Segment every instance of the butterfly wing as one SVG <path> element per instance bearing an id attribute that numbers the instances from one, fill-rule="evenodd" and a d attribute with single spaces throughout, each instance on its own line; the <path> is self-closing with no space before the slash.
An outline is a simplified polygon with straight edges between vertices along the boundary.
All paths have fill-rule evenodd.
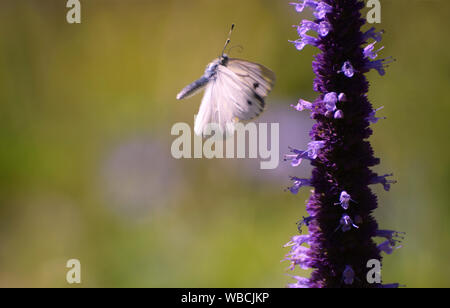
<path id="1" fill-rule="evenodd" d="M 218 71 L 217 76 L 207 84 L 200 108 L 195 121 L 194 132 L 198 135 L 206 135 L 211 133 L 210 129 L 218 129 L 220 134 L 230 135 L 235 130 L 233 125 L 237 120 L 232 101 L 237 100 L 240 95 L 238 85 L 232 83 L 232 80 L 228 76 Z"/>
<path id="2" fill-rule="evenodd" d="M 248 87 L 253 88 L 253 91 L 262 98 L 264 98 L 270 93 L 273 88 L 275 84 L 276 77 L 274 73 L 269 69 L 262 65 L 255 63 L 239 59 L 235 59 L 231 58 L 228 62 L 227 67 L 241 79 L 243 83 L 247 84 Z"/>
<path id="3" fill-rule="evenodd" d="M 206 128 L 209 123 L 214 122 L 214 120 L 217 116 L 218 111 L 217 110 L 217 103 L 218 95 L 216 85 L 216 80 L 211 80 L 206 86 L 205 90 L 200 107 L 199 111 L 195 119 L 195 123 L 194 130 L 195 134 L 201 135 L 205 132 Z"/>
<path id="4" fill-rule="evenodd" d="M 216 76 L 208 84 L 197 116 L 194 130 L 197 135 L 204 133 L 206 128 L 209 123 L 216 123 L 222 132 L 232 133 L 234 129 L 233 124 L 237 121 L 247 121 L 255 118 L 264 111 L 265 103 L 264 99 L 269 94 L 273 87 L 275 80 L 275 76 L 273 72 L 261 65 L 241 60 L 231 59 L 227 66 L 220 65 L 217 70 Z"/>

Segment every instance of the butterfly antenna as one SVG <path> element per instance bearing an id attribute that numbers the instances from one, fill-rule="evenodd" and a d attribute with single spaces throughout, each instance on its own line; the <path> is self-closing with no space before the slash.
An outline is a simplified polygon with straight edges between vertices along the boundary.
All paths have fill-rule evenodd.
<path id="1" fill-rule="evenodd" d="M 231 28 L 229 32 L 228 37 L 227 39 L 221 55 L 223 57 L 225 51 L 227 47 L 231 41 L 231 36 L 233 29 L 234 31 L 235 24 L 233 24 L 232 23 Z"/>

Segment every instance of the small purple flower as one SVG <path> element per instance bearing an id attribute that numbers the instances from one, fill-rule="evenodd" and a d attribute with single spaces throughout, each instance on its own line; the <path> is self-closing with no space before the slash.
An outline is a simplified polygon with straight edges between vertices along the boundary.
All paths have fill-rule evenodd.
<path id="1" fill-rule="evenodd" d="M 363 34 L 363 41 L 368 41 L 366 40 L 372 39 L 376 41 L 376 42 L 380 42 L 382 39 L 382 34 L 385 32 L 383 31 L 376 32 L 376 29 L 373 27 L 371 28 Z"/>
<path id="2" fill-rule="evenodd" d="M 355 201 L 351 199 L 351 197 L 346 191 L 342 191 L 340 197 L 340 202 L 334 204 L 336 205 L 340 204 L 343 209 L 346 210 L 350 207 L 349 206 L 350 201 L 357 203 Z"/>
<path id="3" fill-rule="evenodd" d="M 316 23 L 312 21 L 307 20 L 303 20 L 300 26 L 293 26 L 297 28 L 298 35 L 303 38 L 305 34 L 309 31 L 314 31 L 318 33 L 321 37 L 323 37 L 327 36 L 330 30 L 330 25 L 328 22 L 324 21 L 320 22 L 321 23 Z"/>
<path id="4" fill-rule="evenodd" d="M 307 20 L 303 20 L 300 25 L 296 25 L 297 31 L 300 38 L 294 41 L 288 41 L 295 45 L 296 49 L 300 51 L 304 49 L 306 45 L 309 45 L 317 47 L 319 43 L 320 39 L 306 34 L 310 31 L 315 31 L 321 37 L 326 37 L 331 30 L 331 24 L 327 21 L 319 21 L 315 22 Z M 304 0 L 306 1 L 295 3 L 289 3 L 295 6 L 297 12 L 302 12 L 304 8 L 308 6 L 314 10 L 314 15 L 319 19 L 323 19 L 327 13 L 331 12 L 332 8 L 331 6 L 323 2 L 308 0 Z"/>
<path id="5" fill-rule="evenodd" d="M 345 269 L 344 269 L 342 277 L 343 279 L 344 284 L 348 285 L 352 285 L 354 281 L 355 276 L 355 272 L 354 271 L 350 265 L 346 265 Z"/>
<path id="6" fill-rule="evenodd" d="M 384 106 L 381 107 L 376 109 L 372 111 L 371 112 L 368 117 L 367 119 L 370 123 L 375 124 L 381 119 L 386 119 L 386 117 L 376 117 L 376 112 L 384 108 Z"/>
<path id="7" fill-rule="evenodd" d="M 313 160 L 317 158 L 321 148 L 325 147 L 325 142 L 323 141 L 313 141 L 309 143 L 308 144 L 308 149 L 305 151 L 298 150 L 290 147 L 290 151 L 295 154 L 287 154 L 284 159 L 285 161 L 290 160 L 293 167 L 296 167 L 300 165 L 303 159 L 306 159 Z"/>
<path id="8" fill-rule="evenodd" d="M 293 186 L 289 187 L 288 190 L 293 194 L 298 194 L 299 189 L 302 187 L 307 186 L 311 186 L 311 183 L 309 179 L 302 179 L 295 177 L 291 177 L 291 180 L 295 182 L 294 183 Z"/>
<path id="9" fill-rule="evenodd" d="M 403 235 L 406 233 L 390 230 L 377 230 L 375 234 L 375 236 L 385 238 L 390 241 L 392 246 L 396 245 L 397 242 L 401 242 L 404 238 Z"/>
<path id="10" fill-rule="evenodd" d="M 385 241 L 377 246 L 379 250 L 384 252 L 389 255 L 392 254 L 395 249 L 398 249 L 402 247 L 401 245 L 396 247 L 394 246 L 396 245 L 392 245 L 392 242 L 388 240 Z"/>
<path id="11" fill-rule="evenodd" d="M 309 279 L 303 277 L 297 276 L 290 276 L 297 281 L 295 282 L 297 283 L 288 284 L 288 288 L 308 288 L 309 286 Z"/>
<path id="12" fill-rule="evenodd" d="M 402 246 L 397 244 L 401 243 L 404 238 L 405 237 L 401 236 L 405 234 L 402 232 L 393 231 L 389 230 L 378 230 L 376 234 L 377 237 L 381 237 L 386 238 L 386 241 L 385 241 L 378 245 L 379 250 L 384 252 L 389 255 L 396 249 L 398 249 L 402 247 Z"/>
<path id="13" fill-rule="evenodd" d="M 308 244 L 310 240 L 310 236 L 308 235 L 295 235 L 297 236 L 293 236 L 289 242 L 282 247 L 294 247 L 291 249 L 296 249 L 297 247 L 302 245 L 304 244 Z"/>
<path id="14" fill-rule="evenodd" d="M 345 93 L 340 93 L 338 96 L 338 101 L 341 102 L 345 102 L 347 101 L 347 97 L 346 97 Z"/>
<path id="15" fill-rule="evenodd" d="M 295 6 L 296 11 L 300 13 L 301 11 L 302 13 L 305 8 L 305 7 L 309 7 L 315 9 L 317 6 L 317 1 L 313 0 L 304 0 L 301 2 L 291 3 L 289 4 Z"/>
<path id="16" fill-rule="evenodd" d="M 313 141 L 309 143 L 308 144 L 308 156 L 312 159 L 316 159 L 319 154 L 320 150 L 325 146 L 325 141 Z"/>
<path id="17" fill-rule="evenodd" d="M 303 217 L 303 219 L 297 222 L 297 229 L 301 235 L 302 231 L 302 229 L 303 225 L 307 226 L 308 228 L 312 220 L 312 217 L 310 216 L 308 217 Z M 310 238 L 309 238 L 310 240 L 312 239 Z"/>
<path id="18" fill-rule="evenodd" d="M 291 105 L 291 107 L 292 107 L 298 111 L 302 111 L 308 109 L 308 110 L 312 110 L 313 103 L 312 105 L 312 103 L 302 99 L 300 99 L 297 104 L 298 105 Z"/>
<path id="19" fill-rule="evenodd" d="M 344 118 L 344 114 L 342 110 L 336 110 L 336 112 L 334 114 L 334 118 L 337 119 L 342 119 Z"/>
<path id="20" fill-rule="evenodd" d="M 331 13 L 333 8 L 332 7 L 332 6 L 322 1 L 318 3 L 316 8 L 314 12 L 314 16 L 319 19 L 321 19 L 325 18 L 326 14 Z"/>
<path id="21" fill-rule="evenodd" d="M 332 112 L 336 110 L 336 104 L 338 101 L 338 96 L 335 92 L 332 92 L 325 94 L 323 101 L 327 110 Z"/>
<path id="22" fill-rule="evenodd" d="M 307 35 L 308 34 L 303 34 L 301 38 L 297 40 L 293 41 L 288 41 L 295 45 L 296 49 L 300 51 L 303 50 L 306 45 L 317 46 L 318 46 L 319 41 L 317 38 Z"/>
<path id="23" fill-rule="evenodd" d="M 309 7 L 313 9 L 315 17 L 319 19 L 323 19 L 326 15 L 326 14 L 331 12 L 332 10 L 332 6 L 320 1 L 310 0 L 304 0 L 301 2 L 291 3 L 289 4 L 295 6 L 296 11 L 300 13 L 301 12 L 306 8 L 304 7 Z"/>
<path id="24" fill-rule="evenodd" d="M 302 151 L 295 149 L 291 148 L 290 151 L 295 154 L 286 154 L 284 158 L 285 161 L 291 160 L 291 166 L 296 167 L 300 165 L 304 158 L 305 159 L 309 159 L 308 152 L 306 151 Z"/>
<path id="25" fill-rule="evenodd" d="M 371 179 L 370 184 L 382 184 L 385 190 L 388 191 L 390 190 L 391 184 L 394 184 L 398 182 L 394 180 L 389 180 L 386 178 L 394 175 L 392 174 L 386 174 L 382 176 L 376 176 Z"/>
<path id="26" fill-rule="evenodd" d="M 337 72 L 340 73 L 345 73 L 343 74 L 349 78 L 352 78 L 354 76 L 355 72 L 355 70 L 350 61 L 346 61 L 342 66 L 341 70 Z"/>
<path id="27" fill-rule="evenodd" d="M 367 62 L 364 68 L 368 71 L 372 69 L 375 69 L 381 75 L 379 76 L 384 76 L 386 72 L 385 73 L 385 68 L 389 67 L 389 64 L 395 62 L 395 60 L 391 57 L 387 58 L 378 60 L 372 61 Z"/>
<path id="28" fill-rule="evenodd" d="M 335 92 L 328 92 L 330 93 L 325 94 L 323 101 L 326 110 L 325 115 L 328 117 L 333 117 L 336 119 L 340 119 L 344 118 L 344 114 L 342 110 L 338 110 L 336 104 L 339 102 L 343 102 L 347 99 L 344 93 L 340 93 L 339 95 Z"/>
<path id="29" fill-rule="evenodd" d="M 302 269 L 309 269 L 310 267 L 310 258 L 308 255 L 309 248 L 303 246 L 297 245 L 291 249 L 291 250 L 286 256 L 286 257 L 283 261 L 289 261 L 292 263 L 289 267 L 290 270 L 294 270 L 296 266 L 298 266 Z"/>
<path id="30" fill-rule="evenodd" d="M 354 224 L 352 219 L 351 219 L 349 215 L 345 214 L 343 214 L 340 220 L 340 224 L 336 230 L 336 231 L 340 229 L 343 231 L 341 232 L 347 232 L 351 230 L 352 228 L 353 227 L 357 229 L 359 228 L 358 226 Z"/>
<path id="31" fill-rule="evenodd" d="M 384 46 L 379 49 L 376 51 L 374 51 L 374 45 L 377 43 L 375 42 L 372 43 L 368 45 L 368 46 L 364 48 L 364 57 L 367 58 L 374 60 L 375 59 L 378 57 L 378 52 L 385 48 L 384 47 Z"/>
<path id="32" fill-rule="evenodd" d="M 307 255 L 309 248 L 301 245 L 305 244 L 309 244 L 310 240 L 310 235 L 297 235 L 293 237 L 284 247 L 291 247 L 291 251 L 287 254 L 285 259 L 281 261 L 290 261 L 291 263 L 289 269 L 291 270 L 295 269 L 295 266 L 298 266 L 303 269 L 308 269 L 309 267 L 310 259 Z"/>
<path id="33" fill-rule="evenodd" d="M 323 37 L 327 36 L 331 29 L 331 25 L 327 22 L 325 21 L 323 21 L 319 23 L 319 28 L 316 30 L 318 34 L 322 37 Z"/>

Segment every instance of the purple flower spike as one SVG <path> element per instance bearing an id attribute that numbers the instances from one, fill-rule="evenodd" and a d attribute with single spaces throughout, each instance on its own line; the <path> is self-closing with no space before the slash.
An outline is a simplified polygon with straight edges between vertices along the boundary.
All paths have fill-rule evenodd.
<path id="1" fill-rule="evenodd" d="M 312 102 L 300 100 L 294 108 L 299 111 L 308 110 L 315 123 L 310 133 L 311 141 L 306 151 L 294 150 L 286 157 L 294 167 L 307 157 L 313 168 L 311 179 L 291 178 L 294 185 L 288 189 L 295 195 L 302 186 L 312 186 L 311 195 L 306 206 L 308 217 L 297 223 L 297 230 L 300 234 L 307 227 L 310 234 L 294 236 L 285 246 L 291 249 L 285 260 L 292 262 L 290 268 L 311 268 L 312 272 L 309 278 L 294 276 L 297 282 L 288 287 L 331 288 L 370 288 L 399 287 L 399 284 L 370 283 L 367 279 L 367 262 L 373 259 L 381 261 L 382 253 L 390 254 L 400 246 L 403 234 L 398 232 L 378 229 L 378 224 L 373 215 L 378 199 L 371 189 L 371 184 L 382 184 L 387 192 L 395 181 L 387 179 L 391 174 L 380 176 L 371 170 L 379 163 L 368 140 L 372 133 L 370 125 L 384 118 L 375 116 L 378 109 L 374 109 L 368 99 L 369 84 L 365 74 L 374 69 L 384 76 L 387 65 L 392 62 L 392 58 L 379 59 L 378 54 L 384 47 L 379 48 L 376 43 L 381 41 L 383 32 L 372 28 L 365 32 L 366 22 L 361 13 L 365 6 L 364 0 L 320 0 L 292 3 L 299 13 L 309 6 L 316 19 L 302 21 L 297 28 L 300 38 L 292 42 L 300 51 L 307 45 L 317 47 L 319 52 L 314 58 L 312 66 L 315 76 L 313 87 L 318 97 Z M 384 238 L 380 245 L 375 242 L 376 237 Z M 318 34 L 313 37 L 308 35 L 311 30 Z"/>

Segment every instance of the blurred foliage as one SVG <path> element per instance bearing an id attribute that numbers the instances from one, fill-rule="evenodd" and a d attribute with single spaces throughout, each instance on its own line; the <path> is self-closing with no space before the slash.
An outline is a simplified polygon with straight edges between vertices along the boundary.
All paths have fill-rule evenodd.
<path id="1" fill-rule="evenodd" d="M 279 262 L 287 251 L 281 247 L 296 231 L 295 222 L 303 215 L 307 189 L 296 197 L 282 191 L 289 182 L 270 181 L 270 174 L 251 177 L 252 169 L 242 170 L 230 162 L 199 160 L 175 160 L 170 158 L 170 127 L 176 122 L 192 122 L 200 100 L 200 96 L 181 103 L 175 100 L 176 92 L 202 74 L 205 65 L 220 53 L 230 23 L 237 23 L 232 44 L 244 46 L 243 52 L 233 48 L 232 55 L 263 63 L 277 72 L 278 84 L 268 103 L 285 109 L 299 97 L 313 98 L 311 60 L 316 50 L 309 48 L 299 54 L 286 40 L 297 37 L 292 25 L 303 19 L 285 1 L 265 0 L 190 1 L 112 0 L 82 1 L 82 24 L 67 25 L 65 0 L 3 0 L 0 4 L 0 136 L 2 143 L 0 158 L 0 286 L 65 287 L 66 261 L 71 258 L 81 259 L 83 286 L 141 287 L 283 287 L 290 279 L 285 275 L 288 264 Z M 384 260 L 383 277 L 386 282 L 400 282 L 410 287 L 450 286 L 450 214 L 448 186 L 450 182 L 448 85 L 450 80 L 449 41 L 445 39 L 450 29 L 450 3 L 445 0 L 383 0 L 381 28 L 386 30 L 383 55 L 397 58 L 384 78 L 370 73 L 371 87 L 370 98 L 375 106 L 386 106 L 380 115 L 389 117 L 374 126 L 373 146 L 383 163 L 376 169 L 381 172 L 394 172 L 398 182 L 388 194 L 376 187 L 380 202 L 376 215 L 382 228 L 404 231 L 408 234 L 402 248 Z M 162 154 L 169 158 L 160 160 L 163 168 L 147 167 L 144 178 L 139 173 L 139 161 L 124 173 L 107 173 L 108 161 L 118 148 L 136 138 L 150 144 L 162 144 Z M 106 175 L 122 181 L 126 187 L 127 179 L 150 179 L 163 187 L 157 205 L 143 193 L 137 209 L 108 193 Z M 136 191 L 132 189 L 123 195 L 133 198 Z"/>

